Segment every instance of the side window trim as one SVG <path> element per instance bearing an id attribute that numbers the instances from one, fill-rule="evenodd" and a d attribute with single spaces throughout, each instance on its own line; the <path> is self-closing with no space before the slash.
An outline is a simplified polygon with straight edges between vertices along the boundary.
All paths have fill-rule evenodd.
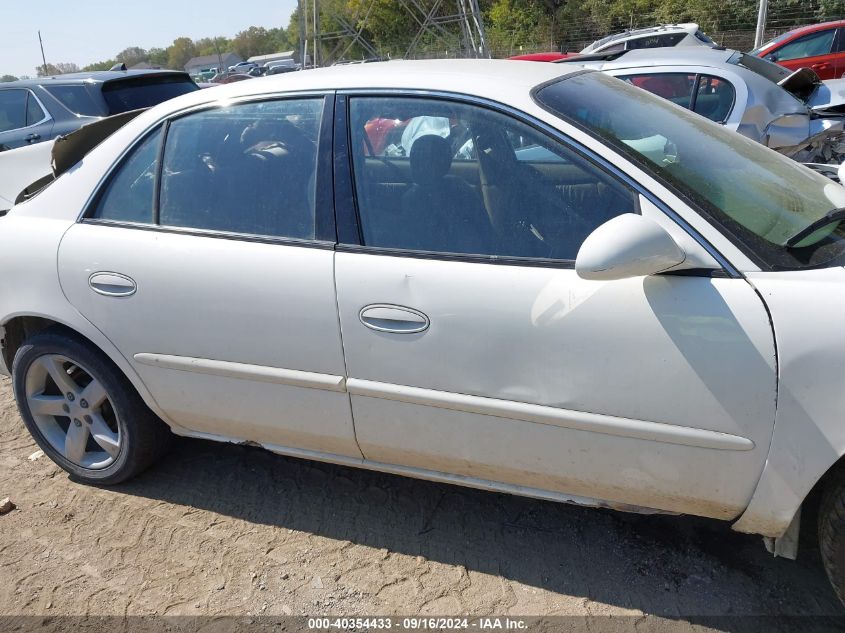
<path id="1" fill-rule="evenodd" d="M 344 139 L 342 149 L 335 145 L 335 184 L 344 183 L 348 188 L 348 195 L 336 198 L 337 225 L 339 230 L 337 250 L 448 261 L 461 261 L 494 264 L 560 268 L 574 268 L 575 259 L 556 259 L 537 257 L 486 255 L 417 250 L 367 245 L 363 244 L 358 196 L 355 190 L 352 160 L 350 149 L 352 142 L 351 118 L 349 114 L 350 99 L 357 97 L 438 99 L 487 109 L 509 117 L 532 128 L 547 138 L 560 144 L 633 193 L 645 194 L 641 187 L 634 186 L 632 179 L 603 159 L 564 134 L 525 113 L 506 105 L 481 98 L 467 95 L 445 92 L 402 90 L 339 90 L 335 137 Z M 635 213 L 640 214 L 639 197 L 634 195 Z M 343 134 L 338 132 L 337 126 L 345 127 Z M 666 206 L 654 201 L 663 210 Z"/>
<path id="2" fill-rule="evenodd" d="M 117 158 L 100 180 L 77 218 L 77 223 L 98 224 L 145 230 L 266 243 L 333 249 L 337 241 L 335 223 L 333 151 L 335 91 L 310 92 L 251 96 L 229 102 L 225 105 L 243 104 L 296 99 L 323 98 L 323 107 L 318 140 L 318 154 L 316 180 L 317 191 L 315 198 L 316 213 L 315 238 L 309 239 L 249 234 L 218 230 L 197 229 L 174 226 L 164 226 L 160 224 L 160 200 L 164 150 L 171 122 L 188 115 L 221 107 L 220 103 L 214 102 L 170 114 L 149 125 Z M 152 223 L 141 223 L 92 217 L 108 187 L 121 168 L 143 142 L 158 130 L 162 131 L 158 149 L 158 162 L 155 174 Z"/>

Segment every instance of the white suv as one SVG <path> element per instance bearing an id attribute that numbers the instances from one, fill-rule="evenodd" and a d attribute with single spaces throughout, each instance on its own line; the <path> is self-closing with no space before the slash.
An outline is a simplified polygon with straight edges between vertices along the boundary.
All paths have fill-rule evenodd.
<path id="1" fill-rule="evenodd" d="M 698 46 L 717 47 L 716 43 L 700 30 L 699 25 L 695 23 L 685 23 L 683 24 L 671 24 L 625 31 L 605 37 L 591 44 L 582 50 L 581 54 L 589 54 L 608 53 L 643 48 L 655 48 L 681 46 Z"/>

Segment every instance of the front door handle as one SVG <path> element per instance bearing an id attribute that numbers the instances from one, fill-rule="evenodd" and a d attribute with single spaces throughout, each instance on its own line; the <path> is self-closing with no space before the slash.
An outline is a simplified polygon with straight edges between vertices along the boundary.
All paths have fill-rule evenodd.
<path id="1" fill-rule="evenodd" d="M 31 142 L 37 141 L 41 139 L 40 135 L 36 133 L 31 133 L 24 137 L 24 140 L 28 143 L 33 143 Z"/>
<path id="2" fill-rule="evenodd" d="M 135 281 L 128 276 L 113 272 L 98 272 L 92 274 L 89 278 L 88 283 L 92 290 L 97 293 L 105 296 L 118 297 L 130 296 L 136 292 L 137 288 Z"/>
<path id="3" fill-rule="evenodd" d="M 363 307 L 359 313 L 359 318 L 363 325 L 373 330 L 382 332 L 408 334 L 423 332 L 430 326 L 430 320 L 426 315 L 414 309 L 390 304 L 373 304 Z"/>
<path id="4" fill-rule="evenodd" d="M 811 69 L 816 70 L 826 70 L 830 68 L 831 67 L 830 63 L 826 62 L 819 62 L 821 63 L 816 63 L 811 65 Z"/>

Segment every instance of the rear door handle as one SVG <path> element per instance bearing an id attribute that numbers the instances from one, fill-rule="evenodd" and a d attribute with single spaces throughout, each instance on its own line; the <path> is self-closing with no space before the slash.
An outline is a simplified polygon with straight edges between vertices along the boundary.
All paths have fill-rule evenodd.
<path id="1" fill-rule="evenodd" d="M 113 272 L 98 272 L 92 274 L 89 278 L 88 283 L 92 290 L 97 293 L 105 296 L 116 297 L 130 296 L 136 292 L 137 288 L 135 281 L 128 276 Z"/>
<path id="2" fill-rule="evenodd" d="M 816 63 L 811 65 L 811 69 L 818 70 L 825 70 L 830 68 L 831 67 L 830 63 L 826 62 L 819 62 L 821 63 Z"/>
<path id="3" fill-rule="evenodd" d="M 40 139 L 42 139 L 40 135 L 36 133 L 31 133 L 24 137 L 24 140 L 29 143 L 31 143 Z"/>
<path id="4" fill-rule="evenodd" d="M 382 332 L 408 334 L 423 332 L 430 326 L 430 320 L 426 315 L 419 311 L 411 308 L 389 304 L 374 304 L 363 307 L 359 313 L 359 318 L 363 325 L 373 330 Z"/>

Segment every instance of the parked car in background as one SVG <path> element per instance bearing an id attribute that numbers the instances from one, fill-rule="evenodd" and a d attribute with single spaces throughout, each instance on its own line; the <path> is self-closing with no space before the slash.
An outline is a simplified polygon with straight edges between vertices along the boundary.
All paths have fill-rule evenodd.
<path id="1" fill-rule="evenodd" d="M 750 53 L 777 63 L 791 70 L 807 67 L 812 68 L 821 79 L 845 78 L 845 20 L 841 20 L 802 27 L 792 30 L 777 37 Z"/>
<path id="2" fill-rule="evenodd" d="M 227 68 L 230 73 L 241 73 L 246 74 L 252 69 L 257 67 L 258 65 L 253 62 L 243 61 Z"/>
<path id="3" fill-rule="evenodd" d="M 112 485 L 143 471 L 166 448 L 169 433 L 258 445 L 279 453 L 522 495 L 631 511 L 690 514 L 728 521 L 738 531 L 763 535 L 774 553 L 795 557 L 800 529 L 818 530 L 822 559 L 837 593 L 845 596 L 845 425 L 845 335 L 845 188 L 743 136 L 604 73 L 563 65 L 484 60 L 448 60 L 328 68 L 186 95 L 146 111 L 85 153 L 64 160 L 74 168 L 0 219 L 0 370 L 9 374 L 24 423 L 45 454 L 80 483 Z M 369 122 L 407 120 L 398 151 L 375 150 Z M 803 504 L 817 492 L 822 496 L 817 518 Z"/>
<path id="4" fill-rule="evenodd" d="M 199 89 L 189 75 L 183 72 L 155 70 L 137 70 L 133 71 L 104 71 L 68 74 L 0 84 L 0 151 L 47 141 L 75 130 L 93 120 L 131 110 L 149 107 L 174 97 Z"/>
<path id="5" fill-rule="evenodd" d="M 608 36 L 594 42 L 583 49 L 579 54 L 606 54 L 629 50 L 648 48 L 660 48 L 681 46 L 698 46 L 717 47 L 716 43 L 701 31 L 698 24 L 692 23 L 683 24 L 665 25 L 629 30 Z M 508 58 L 513 60 L 534 61 L 555 61 L 572 57 L 574 53 L 554 52 L 515 55 Z"/>
<path id="6" fill-rule="evenodd" d="M 602 56 L 575 56 L 557 62 L 562 65 L 576 65 L 599 70 L 637 86 L 700 114 L 796 160 L 809 163 L 845 162 L 845 113 L 841 110 L 845 102 L 845 81 L 822 82 L 809 71 L 792 77 L 789 70 L 759 57 L 731 50 L 700 47 L 623 51 Z"/>
<path id="7" fill-rule="evenodd" d="M 693 22 L 683 24 L 670 24 L 629 30 L 602 38 L 581 50 L 581 54 L 608 53 L 634 49 L 695 46 L 716 47 L 716 43 L 711 39 Z"/>

